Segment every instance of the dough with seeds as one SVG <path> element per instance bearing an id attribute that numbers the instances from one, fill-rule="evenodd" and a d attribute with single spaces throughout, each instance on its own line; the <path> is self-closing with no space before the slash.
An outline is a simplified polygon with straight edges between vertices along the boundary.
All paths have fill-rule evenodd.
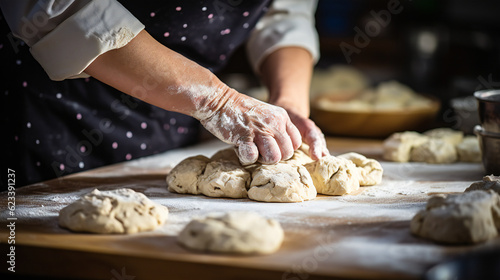
<path id="1" fill-rule="evenodd" d="M 72 231 L 98 233 L 106 234 L 113 233 L 134 233 L 145 231 L 153 230 L 163 224 L 167 218 L 168 214 L 168 208 L 153 202 L 147 198 L 144 194 L 136 192 L 131 189 L 124 189 L 126 188 L 109 191 L 100 191 L 96 189 L 69 205 L 60 210 L 59 215 L 59 225 Z"/>
<path id="2" fill-rule="evenodd" d="M 272 219 L 268 219 L 252 212 L 230 212 L 223 214 L 210 214 L 203 218 L 191 220 L 179 234 L 178 241 L 187 248 L 201 251 L 223 253 L 246 254 L 269 254 L 277 251 L 280 247 L 284 238 L 284 233 L 279 223 Z"/>
<path id="3" fill-rule="evenodd" d="M 249 184 L 251 177 L 250 173 L 238 163 L 222 160 L 216 160 L 208 163 L 202 176 L 199 176 L 199 192 L 207 196 L 216 197 L 243 198 L 247 198 L 247 190 L 246 188 Z"/>
<path id="4" fill-rule="evenodd" d="M 415 215 L 411 221 L 410 227 L 412 233 L 418 236 L 442 243 L 474 243 L 483 242 L 496 237 L 500 228 L 500 196 L 492 191 L 471 191 L 459 195 L 439 196 L 434 196 L 429 199 L 426 208 Z"/>
<path id="5" fill-rule="evenodd" d="M 282 163 L 278 163 L 273 165 L 263 165 L 256 168 L 252 175 L 252 179 L 248 193 L 249 198 L 257 201 L 270 202 L 300 202 L 313 199 L 316 197 L 317 193 L 310 175 L 305 167 L 300 165 L 294 165 Z"/>
<path id="6" fill-rule="evenodd" d="M 369 159 L 362 155 L 354 152 L 343 154 L 338 156 L 338 157 L 347 159 L 351 161 L 355 164 L 358 169 L 359 173 L 359 184 L 362 186 L 370 186 L 380 184 L 382 180 L 383 173 L 383 169 L 380 163 L 373 159 Z"/>
<path id="7" fill-rule="evenodd" d="M 359 180 L 360 180 L 360 176 L 357 166 L 351 161 L 344 158 L 332 156 L 325 156 L 317 161 L 309 163 L 305 165 L 311 176 L 315 187 L 318 193 L 329 195 L 343 195 L 348 194 L 359 189 L 360 185 Z"/>
<path id="8" fill-rule="evenodd" d="M 210 160 L 207 157 L 200 155 L 192 157 L 186 158 L 173 168 L 168 174 L 166 178 L 167 186 L 170 192 L 182 193 L 195 194 L 200 194 L 198 182 L 198 178 L 204 173 L 206 166 Z"/>

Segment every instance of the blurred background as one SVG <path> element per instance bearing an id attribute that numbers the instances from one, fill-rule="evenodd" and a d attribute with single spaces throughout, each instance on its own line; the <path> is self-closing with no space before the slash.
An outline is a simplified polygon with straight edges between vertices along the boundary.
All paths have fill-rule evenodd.
<path id="1" fill-rule="evenodd" d="M 320 39 L 321 58 L 316 67 L 318 71 L 337 65 L 346 65 L 354 67 L 364 73 L 374 85 L 382 81 L 396 80 L 409 86 L 417 92 L 432 95 L 441 100 L 441 109 L 436 118 L 436 126 L 446 126 L 458 129 L 464 121 L 456 111 L 460 104 L 452 106 L 452 100 L 462 97 L 471 96 L 475 90 L 500 87 L 500 0 L 481 0 L 477 1 L 455 0 L 442 1 L 432 0 L 402 1 L 378 0 L 319 0 L 316 16 L 316 24 Z M 227 83 L 243 92 L 258 85 L 246 60 L 244 48 L 238 50 L 220 76 Z"/>

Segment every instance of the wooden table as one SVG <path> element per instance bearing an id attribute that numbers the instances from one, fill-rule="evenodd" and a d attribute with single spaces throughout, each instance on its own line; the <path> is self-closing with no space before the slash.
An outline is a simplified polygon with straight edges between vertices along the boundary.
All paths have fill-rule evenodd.
<path id="1" fill-rule="evenodd" d="M 226 145 L 219 142 L 208 142 L 198 146 L 84 172 L 16 189 L 16 209 L 13 217 L 7 209 L 7 193 L 0 193 L 1 214 L 0 219 L 0 249 L 4 266 L 0 273 L 9 273 L 5 264 L 11 245 L 6 243 L 11 233 L 7 226 L 15 216 L 15 276 L 56 277 L 86 279 L 236 279 L 420 279 L 430 267 L 451 257 L 470 252 L 500 246 L 500 239 L 473 246 L 444 246 L 414 237 L 409 233 L 409 220 L 422 207 L 429 196 L 436 193 L 460 193 L 473 182 L 482 179 L 483 171 L 480 164 L 464 164 L 432 165 L 416 163 L 397 163 L 383 162 L 384 176 L 382 184 L 371 187 L 364 187 L 354 195 L 335 197 L 319 195 L 315 200 L 301 203 L 262 203 L 244 199 L 218 199 L 199 196 L 174 194 L 167 192 L 164 179 L 171 167 L 187 156 L 202 154 L 209 156 Z M 155 231 L 129 235 L 105 235 L 74 233 L 59 227 L 57 221 L 58 210 L 95 188 L 105 190 L 129 187 L 168 207 L 170 212 L 167 224 Z M 191 252 L 177 244 L 176 235 L 192 217 L 214 211 L 230 211 L 249 210 L 277 219 L 285 229 L 285 242 L 277 253 L 265 256 L 240 256 Z M 328 138 L 328 147 L 333 154 L 355 151 L 381 160 L 381 141 L 343 138 Z"/>

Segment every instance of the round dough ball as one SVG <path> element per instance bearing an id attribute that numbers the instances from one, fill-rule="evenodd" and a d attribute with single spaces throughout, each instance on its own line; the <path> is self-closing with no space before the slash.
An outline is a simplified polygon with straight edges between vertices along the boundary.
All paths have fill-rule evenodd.
<path id="1" fill-rule="evenodd" d="M 454 146 L 448 142 L 440 139 L 431 138 L 423 144 L 415 147 L 411 151 L 411 161 L 416 162 L 423 162 L 436 164 L 443 163 L 452 163 L 457 161 L 458 157 Z"/>
<path id="2" fill-rule="evenodd" d="M 454 146 L 455 146 L 461 143 L 463 139 L 464 135 L 462 131 L 457 131 L 450 128 L 437 128 L 424 132 L 424 135 L 434 139 L 440 139 Z"/>
<path id="3" fill-rule="evenodd" d="M 143 194 L 126 188 L 109 191 L 100 191 L 96 189 L 59 211 L 59 225 L 73 231 L 99 233 L 133 233 L 152 230 L 158 227 L 164 223 L 168 215 L 168 208 L 150 200 Z"/>
<path id="4" fill-rule="evenodd" d="M 424 143 L 428 140 L 428 137 L 415 132 L 409 131 L 404 132 L 396 133 L 393 134 L 383 142 L 384 155 L 384 159 L 391 161 L 400 162 L 408 162 L 410 159 L 410 153 L 413 147 L 420 145 Z"/>
<path id="5" fill-rule="evenodd" d="M 232 212 L 224 214 L 213 214 L 201 219 L 194 219 L 182 230 L 178 237 L 178 241 L 187 248 L 204 251 L 226 253 L 249 254 L 269 254 L 278 250 L 284 238 L 284 233 L 280 225 L 277 221 L 270 219 L 266 219 L 255 213 L 249 212 Z"/>
<path id="6" fill-rule="evenodd" d="M 230 161 L 219 160 L 208 163 L 205 169 L 204 174 L 199 177 L 199 191 L 206 196 L 215 197 L 246 198 L 247 196 L 247 191 L 246 187 L 250 182 L 250 173 L 240 165 Z"/>
<path id="7" fill-rule="evenodd" d="M 307 200 L 315 199 L 317 193 L 310 175 L 304 166 L 279 163 L 272 165 L 262 165 L 255 170 L 252 175 L 252 179 L 248 193 L 249 198 L 257 201 L 270 202 L 301 202 Z"/>
<path id="8" fill-rule="evenodd" d="M 485 241 L 496 237 L 500 228 L 500 196 L 492 191 L 472 191 L 457 195 L 431 197 L 428 202 L 425 210 L 418 212 L 411 221 L 410 227 L 413 234 L 439 242 L 446 243 L 476 243 Z"/>
<path id="9" fill-rule="evenodd" d="M 318 193 L 329 195 L 342 195 L 350 193 L 359 189 L 360 185 L 359 181 L 360 175 L 358 169 L 352 161 L 346 159 L 333 156 L 326 156 L 319 159 L 319 160 L 305 165 L 311 176 L 315 187 Z"/>
<path id="10" fill-rule="evenodd" d="M 489 175 L 483 177 L 483 181 L 473 183 L 464 191 L 467 192 L 477 190 L 483 190 L 488 191 L 486 190 L 491 190 L 495 192 L 500 195 L 500 176 Z"/>
<path id="11" fill-rule="evenodd" d="M 457 154 L 458 152 L 458 157 L 460 162 L 481 162 L 482 160 L 482 154 L 480 149 L 479 142 L 476 136 L 466 136 L 461 143 L 456 146 Z"/>
<path id="12" fill-rule="evenodd" d="M 166 177 L 167 186 L 169 191 L 179 193 L 199 194 L 198 177 L 202 175 L 207 165 L 210 160 L 207 157 L 200 155 L 191 157 L 185 159 L 175 166 Z"/>
<path id="13" fill-rule="evenodd" d="M 373 159 L 369 159 L 362 155 L 354 152 L 343 154 L 337 157 L 344 158 L 350 160 L 355 164 L 358 169 L 360 175 L 359 180 L 359 184 L 362 186 L 370 186 L 375 185 L 381 183 L 383 174 L 383 169 L 380 163 Z"/>

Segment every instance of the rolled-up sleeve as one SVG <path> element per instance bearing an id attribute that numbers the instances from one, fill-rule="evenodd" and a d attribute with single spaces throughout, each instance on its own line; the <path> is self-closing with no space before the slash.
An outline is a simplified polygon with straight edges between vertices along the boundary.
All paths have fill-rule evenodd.
<path id="1" fill-rule="evenodd" d="M 145 26 L 131 14 L 128 10 L 115 0 L 101 0 L 87 1 L 83 0 L 69 1 L 8 1 L 4 0 L 0 3 L 6 19 L 14 35 L 27 43 L 33 56 L 41 65 L 52 80 L 61 80 L 72 78 L 89 77 L 83 71 L 100 55 L 110 50 L 122 47 L 132 40 Z"/>
<path id="2" fill-rule="evenodd" d="M 310 52 L 315 63 L 319 58 L 319 50 L 318 35 L 315 26 L 314 16 L 317 5 L 317 0 L 275 0 L 265 15 L 261 18 L 252 32 L 247 44 L 247 53 L 251 64 L 255 72 L 259 73 L 260 65 L 267 56 L 279 48 L 294 46 L 303 48 Z"/>

